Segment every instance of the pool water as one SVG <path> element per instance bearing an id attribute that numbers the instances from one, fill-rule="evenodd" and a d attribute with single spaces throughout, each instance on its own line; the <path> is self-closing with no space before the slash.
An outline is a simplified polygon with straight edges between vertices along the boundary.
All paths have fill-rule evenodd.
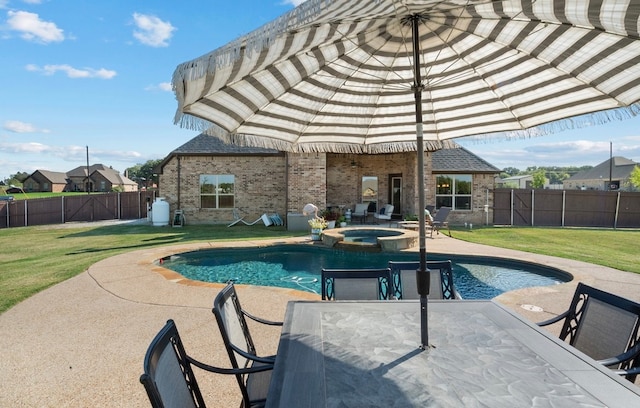
<path id="1" fill-rule="evenodd" d="M 211 249 L 184 253 L 168 257 L 162 260 L 162 266 L 179 273 L 188 279 L 209 282 L 225 283 L 231 280 L 238 284 L 245 284 L 291 288 L 320 294 L 320 274 L 322 268 L 385 268 L 389 260 L 400 261 L 418 261 L 418 253 L 375 253 L 346 251 L 299 245 L 282 245 L 259 248 Z M 464 299 L 490 299 L 504 292 L 526 287 L 555 285 L 572 279 L 569 275 L 555 269 L 523 262 L 482 257 L 457 256 L 438 254 L 428 254 L 428 260 L 438 260 L 451 259 L 453 263 L 454 285 Z"/>

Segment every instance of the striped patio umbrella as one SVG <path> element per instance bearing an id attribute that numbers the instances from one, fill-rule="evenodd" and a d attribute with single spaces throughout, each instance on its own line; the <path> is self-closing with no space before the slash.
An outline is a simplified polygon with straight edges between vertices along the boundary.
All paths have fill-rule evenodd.
<path id="1" fill-rule="evenodd" d="M 210 53 L 177 66 L 172 82 L 178 102 L 176 124 L 217 136 L 230 143 L 298 152 L 379 153 L 418 151 L 418 181 L 424 183 L 423 151 L 439 149 L 451 138 L 479 135 L 533 136 L 582 125 L 598 123 L 637 114 L 640 109 L 640 1 L 631 0 L 309 0 L 283 16 Z M 423 211 L 419 211 L 421 271 L 425 271 L 426 253 Z M 425 207 L 424 188 L 419 188 L 419 208 Z"/>

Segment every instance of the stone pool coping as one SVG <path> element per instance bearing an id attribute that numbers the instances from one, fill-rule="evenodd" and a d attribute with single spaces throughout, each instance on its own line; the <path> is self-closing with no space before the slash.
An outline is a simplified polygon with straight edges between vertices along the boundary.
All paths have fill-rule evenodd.
<path id="1" fill-rule="evenodd" d="M 339 245 L 345 248 L 351 246 L 355 248 L 365 250 L 369 248 L 375 249 L 376 245 L 353 242 L 344 242 L 344 232 L 355 230 L 372 230 L 389 231 L 398 233 L 397 235 L 389 236 L 383 236 L 377 237 L 377 244 L 382 252 L 395 252 L 417 248 L 419 245 L 419 236 L 418 232 L 404 229 L 391 228 L 380 226 L 372 226 L 356 227 L 352 226 L 350 227 L 327 229 L 323 230 L 321 237 L 321 241 L 325 246 L 332 247 Z"/>

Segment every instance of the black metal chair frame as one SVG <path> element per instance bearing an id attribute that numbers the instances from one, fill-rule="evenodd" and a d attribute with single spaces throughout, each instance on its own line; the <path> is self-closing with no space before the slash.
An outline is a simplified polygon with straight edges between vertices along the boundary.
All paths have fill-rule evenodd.
<path id="1" fill-rule="evenodd" d="M 439 270 L 441 283 L 442 299 L 461 299 L 460 295 L 455 288 L 453 278 L 452 262 L 449 260 L 444 261 L 427 261 L 426 266 L 428 270 Z M 389 261 L 388 265 L 391 271 L 393 296 L 398 300 L 402 300 L 403 296 L 402 281 L 401 271 L 412 270 L 417 271 L 420 265 L 420 261 Z M 436 288 L 429 288 L 432 291 Z"/>
<path id="2" fill-rule="evenodd" d="M 275 356 L 258 356 L 256 350 L 253 340 L 250 333 L 246 318 L 248 318 L 259 323 L 271 326 L 282 326 L 284 322 L 277 322 L 264 319 L 253 315 L 242 308 L 233 283 L 230 283 L 221 290 L 214 300 L 213 310 L 219 329 L 233 368 L 267 367 L 266 369 L 259 371 L 266 371 L 272 369 L 275 361 Z M 223 309 L 229 300 L 232 302 L 236 316 L 243 333 L 245 344 L 243 345 L 234 344 L 226 326 Z M 242 373 L 238 373 L 236 377 L 243 396 L 244 407 L 254 406 L 256 402 L 251 400 L 247 388 L 247 376 Z M 245 359 L 245 363 L 241 367 L 237 358 L 238 355 Z"/>
<path id="3" fill-rule="evenodd" d="M 625 352 L 608 358 L 597 360 L 602 364 L 613 369 L 617 374 L 625 376 L 627 380 L 634 382 L 640 371 L 640 304 L 619 296 L 589 286 L 580 282 L 577 286 L 568 310 L 553 318 L 538 323 L 539 326 L 546 326 L 557 322 L 564 321 L 559 338 L 573 346 L 576 341 L 584 312 L 589 299 L 595 299 L 636 315 L 637 317 L 628 343 Z"/>
<path id="4" fill-rule="evenodd" d="M 267 366 L 248 368 L 222 368 L 203 363 L 187 355 L 174 320 L 168 320 L 164 327 L 160 330 L 150 344 L 144 358 L 143 368 L 144 372 L 140 377 L 140 381 L 144 386 L 151 404 L 152 408 L 179 408 L 168 406 L 163 400 L 161 391 L 156 381 L 156 375 L 160 358 L 170 345 L 175 354 L 176 362 L 180 367 L 181 374 L 195 407 L 206 407 L 205 403 L 192 368 L 192 365 L 209 372 L 227 375 L 246 375 L 271 369 Z M 188 401 L 182 401 L 181 408 Z M 176 393 L 173 388 L 169 393 Z"/>
<path id="5" fill-rule="evenodd" d="M 387 300 L 391 298 L 391 272 L 389 268 L 383 269 L 328 269 L 324 268 L 321 273 L 322 293 L 321 292 L 322 300 L 335 300 L 335 279 L 378 279 L 378 298 L 381 300 Z"/>

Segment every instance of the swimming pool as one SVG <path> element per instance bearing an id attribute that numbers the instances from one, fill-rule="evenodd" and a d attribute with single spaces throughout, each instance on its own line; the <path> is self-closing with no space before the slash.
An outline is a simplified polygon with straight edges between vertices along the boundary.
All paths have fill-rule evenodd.
<path id="1" fill-rule="evenodd" d="M 188 279 L 209 282 L 225 283 L 231 280 L 239 284 L 245 284 L 291 288 L 320 294 L 320 272 L 322 268 L 374 268 L 387 267 L 388 260 L 405 261 L 417 261 L 419 256 L 417 253 L 379 253 L 345 251 L 305 245 L 276 245 L 266 247 L 200 250 L 169 256 L 161 260 L 162 266 L 179 273 Z M 570 275 L 554 268 L 513 260 L 485 257 L 437 254 L 428 254 L 429 260 L 438 260 L 451 259 L 453 263 L 454 285 L 464 299 L 490 299 L 504 292 L 521 288 L 536 286 L 548 286 L 570 281 Z"/>

